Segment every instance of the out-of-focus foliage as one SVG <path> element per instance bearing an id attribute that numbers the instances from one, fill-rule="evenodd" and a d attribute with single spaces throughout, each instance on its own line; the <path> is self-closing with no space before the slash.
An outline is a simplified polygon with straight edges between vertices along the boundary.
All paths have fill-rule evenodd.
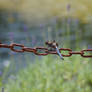
<path id="1" fill-rule="evenodd" d="M 17 11 L 22 15 L 21 17 L 28 21 L 32 21 L 32 23 L 35 19 L 36 22 L 39 21 L 47 20 L 47 18 L 51 18 L 53 16 L 63 17 L 68 16 L 77 17 L 86 21 L 90 20 L 91 18 L 92 20 L 92 0 L 0 0 L 0 8 L 16 11 Z"/>
<path id="2" fill-rule="evenodd" d="M 2 43 L 9 44 L 12 42 L 23 44 L 26 46 L 30 47 L 43 46 L 44 42 L 48 40 L 54 40 L 54 39 L 59 43 L 59 47 L 62 48 L 70 48 L 77 51 L 77 48 L 80 52 L 85 46 L 85 49 L 92 48 L 91 43 L 92 45 L 92 34 L 91 36 L 92 30 L 92 0 L 0 0 L 0 40 Z M 52 58 L 48 56 L 41 61 L 37 60 L 38 61 L 28 67 L 29 63 L 29 62 L 33 63 L 37 56 L 32 54 L 33 53 L 15 53 L 8 49 L 4 48 L 0 49 L 0 87 L 7 83 L 6 91 L 5 92 L 54 92 L 86 92 L 91 92 L 92 88 L 92 60 L 78 57 L 76 56 L 73 58 L 65 58 L 65 62 L 60 62 L 60 59 L 56 59 L 56 57 Z M 17 77 L 13 75 L 19 71 L 20 68 L 21 70 Z M 22 69 L 22 68 L 26 67 L 28 69 L 22 70 Z M 7 81 L 8 78 L 10 78 L 9 83 Z M 46 22 L 46 26 L 44 23 L 41 22 Z M 85 22 L 90 22 L 88 23 L 83 23 Z M 35 25 L 38 24 L 38 26 Z M 15 49 L 17 49 L 16 46 Z M 10 62 L 10 67 L 9 65 Z M 8 65 L 9 67 L 6 66 Z"/>
<path id="3" fill-rule="evenodd" d="M 65 59 L 63 62 L 62 60 L 53 58 L 49 56 L 50 57 L 44 57 L 42 61 L 40 59 L 40 63 L 38 60 L 33 64 L 29 66 L 24 70 L 20 71 L 18 75 L 17 74 L 16 79 L 10 78 L 10 79 L 6 87 L 5 91 L 8 92 L 40 92 L 92 92 L 92 63 L 90 59 L 86 59 L 79 57 L 65 58 Z"/>

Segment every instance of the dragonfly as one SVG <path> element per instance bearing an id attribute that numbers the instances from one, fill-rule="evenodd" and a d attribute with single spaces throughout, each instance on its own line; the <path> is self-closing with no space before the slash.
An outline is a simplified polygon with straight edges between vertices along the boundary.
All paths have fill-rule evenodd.
<path id="1" fill-rule="evenodd" d="M 64 59 L 60 52 L 58 48 L 58 43 L 55 42 L 55 40 L 52 42 L 47 41 L 45 44 L 48 45 L 49 51 L 57 51 L 57 53 L 63 61 Z"/>

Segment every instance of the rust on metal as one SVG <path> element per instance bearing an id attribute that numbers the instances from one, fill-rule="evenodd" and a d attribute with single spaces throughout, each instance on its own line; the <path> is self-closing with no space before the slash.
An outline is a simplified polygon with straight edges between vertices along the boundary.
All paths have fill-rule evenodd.
<path id="1" fill-rule="evenodd" d="M 44 56 L 50 54 L 54 54 L 58 55 L 57 51 L 56 50 L 57 46 L 58 48 L 58 43 L 54 42 L 56 41 L 51 42 L 48 41 L 44 43 L 49 47 L 45 48 L 47 47 L 37 47 L 33 48 L 27 47 L 21 44 L 11 43 L 10 45 L 2 44 L 0 41 L 0 48 L 8 48 L 13 51 L 16 52 L 23 52 L 21 53 L 26 52 L 31 52 L 37 55 L 43 55 Z M 67 48 L 62 48 L 58 49 L 60 53 L 63 57 L 69 57 L 73 55 L 77 55 L 77 54 L 82 56 L 83 57 L 88 58 L 92 58 L 92 55 L 85 55 L 86 51 L 88 54 L 88 52 L 92 52 L 92 49 L 87 49 L 79 51 L 72 51 L 71 49 Z M 68 54 L 64 55 L 65 54 L 61 54 L 62 51 L 68 51 Z M 15 49 L 15 47 L 19 47 L 21 49 Z"/>

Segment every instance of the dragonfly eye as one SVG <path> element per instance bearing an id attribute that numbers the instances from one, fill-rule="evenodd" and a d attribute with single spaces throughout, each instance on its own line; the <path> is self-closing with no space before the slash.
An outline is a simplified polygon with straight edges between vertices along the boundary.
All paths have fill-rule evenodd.
<path id="1" fill-rule="evenodd" d="M 50 42 L 48 41 L 44 43 L 47 45 L 48 45 L 48 47 L 54 48 L 58 47 L 58 43 L 54 42 L 56 41 Z"/>

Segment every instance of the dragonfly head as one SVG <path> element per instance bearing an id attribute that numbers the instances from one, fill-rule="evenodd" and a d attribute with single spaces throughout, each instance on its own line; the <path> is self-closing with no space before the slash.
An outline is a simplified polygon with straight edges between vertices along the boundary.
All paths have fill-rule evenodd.
<path id="1" fill-rule="evenodd" d="M 49 41 L 45 42 L 46 46 L 47 44 L 49 48 L 50 47 L 54 48 L 58 47 L 58 43 L 55 42 L 55 40 L 54 40 L 51 42 Z"/>

